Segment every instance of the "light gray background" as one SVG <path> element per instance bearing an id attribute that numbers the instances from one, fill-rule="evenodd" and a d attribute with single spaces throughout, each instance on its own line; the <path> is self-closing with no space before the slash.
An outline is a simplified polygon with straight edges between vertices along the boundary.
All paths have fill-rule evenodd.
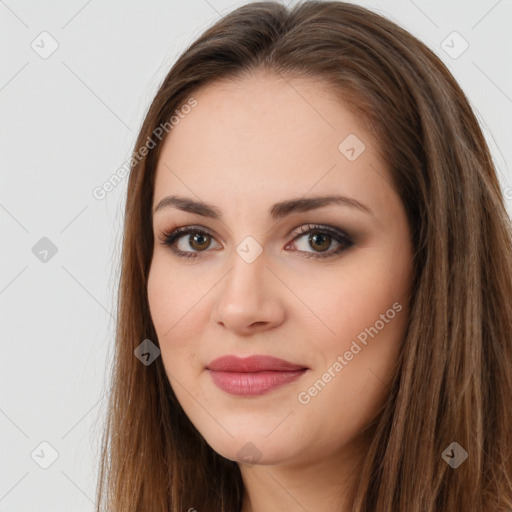
<path id="1" fill-rule="evenodd" d="M 106 378 L 113 347 L 114 319 L 126 179 L 102 200 L 94 199 L 92 189 L 103 184 L 128 159 L 148 104 L 174 60 L 206 27 L 243 2 L 221 0 L 159 1 L 83 0 L 42 2 L 15 0 L 0 1 L 0 223 L 2 236 L 0 282 L 1 340 L 0 375 L 0 512 L 50 511 L 55 512 L 93 511 Z M 421 39 L 443 59 L 467 94 L 477 114 L 491 148 L 510 214 L 512 207 L 511 147 L 508 126 L 512 110 L 512 40 L 512 0 L 448 1 L 392 0 L 355 2 L 385 14 Z M 45 236 L 57 247 L 57 253 L 43 262 L 31 250 Z M 461 39 L 445 39 L 456 30 L 470 45 L 458 58 L 453 57 L 461 48 Z M 32 43 L 41 52 L 51 49 L 52 38 L 58 42 L 58 49 L 45 59 L 30 47 Z M 45 470 L 39 465 L 53 461 L 50 447 L 40 445 L 44 440 L 55 449 L 59 457 Z M 440 46 L 444 40 L 453 47 L 451 56 Z M 46 30 L 52 37 L 39 35 Z"/>

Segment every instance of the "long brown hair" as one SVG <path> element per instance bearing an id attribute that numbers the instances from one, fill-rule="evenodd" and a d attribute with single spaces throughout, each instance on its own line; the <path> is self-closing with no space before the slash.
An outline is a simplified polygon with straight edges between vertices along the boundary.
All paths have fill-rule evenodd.
<path id="1" fill-rule="evenodd" d="M 129 175 L 118 299 L 116 341 L 97 495 L 97 510 L 116 512 L 181 512 L 192 509 L 202 512 L 237 512 L 242 505 L 243 485 L 238 465 L 214 452 L 191 423 L 173 394 L 160 357 L 147 367 L 134 356 L 134 350 L 145 338 L 159 344 L 150 316 L 146 285 L 154 245 L 151 213 L 156 165 L 164 139 L 153 136 L 198 89 L 222 78 L 235 79 L 262 68 L 282 77 L 304 77 L 323 81 L 347 105 L 356 110 L 379 140 L 379 149 L 407 212 L 414 244 L 414 280 L 410 314 L 395 380 L 375 423 L 375 432 L 359 476 L 352 511 L 362 512 L 441 512 L 470 510 L 490 512 L 512 508 L 512 229 L 489 149 L 465 95 L 441 60 L 421 42 L 391 21 L 361 7 L 338 1 L 306 1 L 289 8 L 274 2 L 251 3 L 234 10 L 209 28 L 181 55 L 164 80 L 149 109 L 137 140 L 134 154 L 151 139 L 156 143 L 141 159 L 139 155 Z M 455 470 L 442 459 L 443 451 L 455 441 L 468 452 L 468 458 Z"/>

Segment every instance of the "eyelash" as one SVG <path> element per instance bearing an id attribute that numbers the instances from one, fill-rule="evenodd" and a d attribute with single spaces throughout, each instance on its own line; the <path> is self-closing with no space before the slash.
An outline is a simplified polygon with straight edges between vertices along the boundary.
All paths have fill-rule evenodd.
<path id="1" fill-rule="evenodd" d="M 311 233 L 327 234 L 341 244 L 338 248 L 334 250 L 316 253 L 315 252 L 299 251 L 305 253 L 305 258 L 326 258 L 335 256 L 351 247 L 353 243 L 349 236 L 342 231 L 338 229 L 325 226 L 308 224 L 300 227 L 298 232 L 291 242 L 293 242 L 305 235 Z M 174 247 L 175 243 L 183 236 L 189 234 L 196 234 L 213 238 L 210 234 L 203 230 L 190 226 L 186 226 L 167 231 L 160 232 L 160 242 L 164 247 L 169 247 L 176 256 L 196 259 L 201 252 L 205 252 L 208 250 L 200 251 L 182 251 Z"/>

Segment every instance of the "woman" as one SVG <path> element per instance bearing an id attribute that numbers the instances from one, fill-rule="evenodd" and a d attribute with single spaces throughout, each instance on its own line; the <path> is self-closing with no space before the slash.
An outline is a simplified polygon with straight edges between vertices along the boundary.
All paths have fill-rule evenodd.
<path id="1" fill-rule="evenodd" d="M 167 512 L 356 511 L 388 512 L 505 511 L 512 508 L 512 244 L 510 221 L 486 142 L 464 94 L 442 62 L 417 39 L 387 19 L 350 3 L 309 1 L 288 9 L 273 1 L 246 5 L 225 16 L 189 47 L 171 69 L 152 102 L 136 143 L 127 194 L 114 373 L 98 491 L 98 510 Z"/>

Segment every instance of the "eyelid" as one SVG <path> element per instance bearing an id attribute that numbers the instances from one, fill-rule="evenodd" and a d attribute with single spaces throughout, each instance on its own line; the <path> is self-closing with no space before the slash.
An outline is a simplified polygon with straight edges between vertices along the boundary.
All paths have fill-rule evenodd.
<path id="1" fill-rule="evenodd" d="M 198 234 L 204 234 L 212 238 L 216 238 L 216 235 L 212 234 L 209 229 L 196 225 L 182 225 L 184 226 L 179 226 L 168 229 L 163 229 L 160 233 L 158 239 L 165 245 L 171 236 L 174 241 L 178 239 L 187 234 L 197 233 Z"/>
<path id="2" fill-rule="evenodd" d="M 312 257 L 317 259 L 333 257 L 351 248 L 354 244 L 353 237 L 343 229 L 329 225 L 308 223 L 294 229 L 288 236 L 293 236 L 292 240 L 286 244 L 285 248 L 294 243 L 298 239 L 311 232 L 317 232 L 326 234 L 334 239 L 334 242 L 339 244 L 338 248 L 321 252 L 300 250 L 296 251 L 304 257 L 308 258 Z M 201 253 L 209 253 L 210 246 L 203 251 L 183 251 L 175 248 L 176 242 L 184 236 L 194 234 L 206 235 L 216 241 L 216 236 L 210 233 L 210 230 L 201 226 L 193 225 L 185 225 L 161 231 L 159 238 L 160 242 L 164 247 L 168 247 L 175 255 L 182 258 L 186 256 L 190 259 L 202 258 Z"/>

